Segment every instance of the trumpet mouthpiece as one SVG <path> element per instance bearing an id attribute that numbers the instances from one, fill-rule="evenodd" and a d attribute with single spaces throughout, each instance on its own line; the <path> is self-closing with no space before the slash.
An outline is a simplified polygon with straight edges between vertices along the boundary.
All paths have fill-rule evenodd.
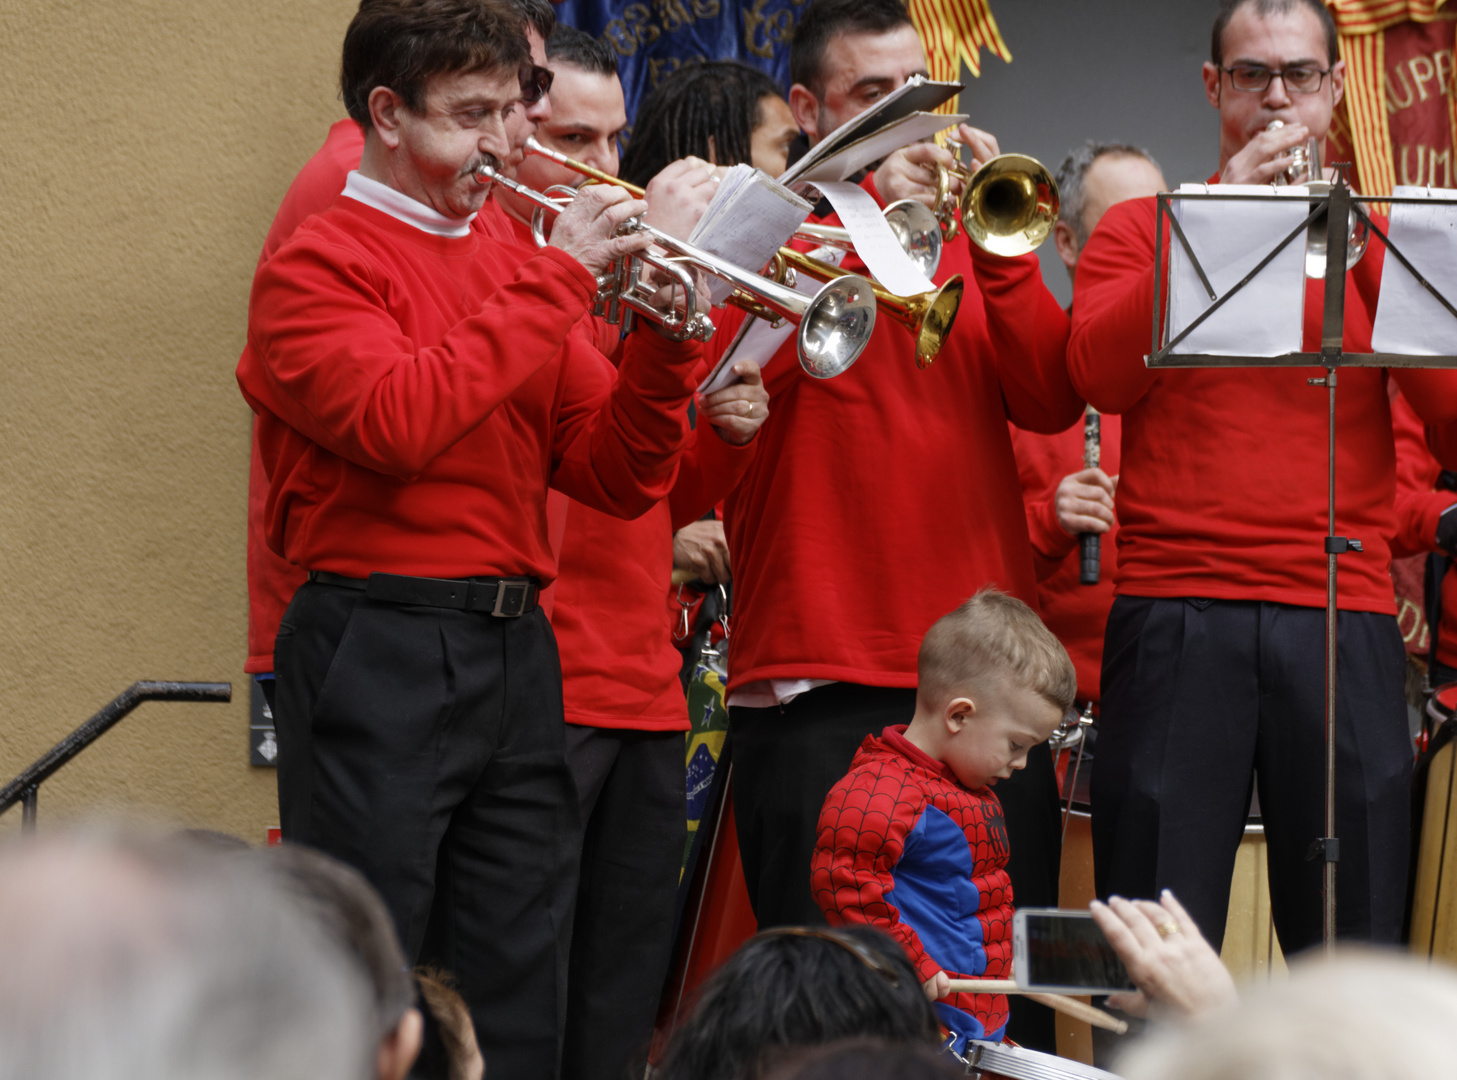
<path id="1" fill-rule="evenodd" d="M 499 159 L 491 155 L 487 155 L 484 160 L 473 167 L 471 171 L 475 180 L 482 185 L 500 180 L 500 171 L 502 164 Z"/>

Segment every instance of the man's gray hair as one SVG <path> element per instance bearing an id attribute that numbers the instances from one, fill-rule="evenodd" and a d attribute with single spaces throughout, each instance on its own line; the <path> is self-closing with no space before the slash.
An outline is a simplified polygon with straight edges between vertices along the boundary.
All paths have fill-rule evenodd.
<path id="1" fill-rule="evenodd" d="M 1086 201 L 1084 182 L 1088 170 L 1097 159 L 1106 155 L 1142 158 L 1158 169 L 1157 163 L 1146 150 L 1126 143 L 1104 143 L 1088 140 L 1084 145 L 1071 151 L 1063 161 L 1056 175 L 1060 199 L 1059 220 L 1069 225 L 1077 238 L 1079 248 L 1086 244 L 1088 237 L 1083 220 Z"/>
<path id="2" fill-rule="evenodd" d="M 373 1073 L 374 1049 L 369 993 L 359 973 L 333 941 L 254 864 L 173 839 L 109 831 L 60 834 L 9 842 L 0 848 L 0 1066 L 1 1080 L 364 1080 Z"/>

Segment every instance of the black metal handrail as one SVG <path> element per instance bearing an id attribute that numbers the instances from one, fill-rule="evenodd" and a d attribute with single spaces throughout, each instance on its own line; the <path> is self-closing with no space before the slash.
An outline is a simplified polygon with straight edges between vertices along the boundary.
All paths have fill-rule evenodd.
<path id="1" fill-rule="evenodd" d="M 18 802 L 22 804 L 22 831 L 32 831 L 35 827 L 39 786 L 144 701 L 231 701 L 231 683 L 139 681 L 133 684 L 57 744 L 0 790 L 0 815 L 5 813 Z"/>

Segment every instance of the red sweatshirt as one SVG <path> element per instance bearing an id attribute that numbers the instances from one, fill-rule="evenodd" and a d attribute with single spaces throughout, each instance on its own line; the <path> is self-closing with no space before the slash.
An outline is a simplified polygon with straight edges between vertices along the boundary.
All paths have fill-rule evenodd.
<path id="1" fill-rule="evenodd" d="M 247 570 L 249 598 L 248 629 L 248 658 L 243 669 L 250 674 L 272 672 L 275 632 L 296 589 L 306 580 L 306 572 L 270 550 L 265 536 L 264 515 L 269 483 L 262 461 L 255 430 L 251 443 L 248 511 Z M 344 187 L 348 173 L 359 166 L 364 140 L 361 128 L 349 118 L 333 123 L 322 146 L 303 167 L 285 194 L 265 240 L 258 264 L 260 268 L 307 218 L 330 207 Z M 493 200 L 485 205 L 474 224 L 488 235 L 500 237 L 504 233 L 503 216 Z"/>
<path id="2" fill-rule="evenodd" d="M 239 384 L 258 416 L 258 439 L 271 482 L 265 513 L 269 545 L 297 565 L 360 578 L 375 571 L 448 578 L 482 575 L 529 575 L 548 582 L 556 573 L 547 535 L 545 504 L 548 481 L 599 509 L 639 515 L 669 493 L 687 428 L 683 413 L 701 350 L 667 342 L 650 331 L 635 335 L 624 352 L 618 389 L 581 324 L 596 283 L 579 263 L 553 248 L 526 258 L 474 231 L 462 238 L 435 237 L 343 196 L 329 210 L 306 221 L 257 275 L 250 304 L 248 343 L 238 369 Z"/>
<path id="3" fill-rule="evenodd" d="M 1157 597 L 1209 597 L 1323 606 L 1326 598 L 1327 458 L 1327 393 L 1306 383 L 1321 369 L 1146 369 L 1152 307 L 1155 199 L 1138 199 L 1110 207 L 1080 256 L 1067 364 L 1075 384 L 1097 409 L 1124 414 L 1126 441 L 1119 486 L 1118 594 Z M 1365 552 L 1340 556 L 1339 601 L 1341 609 L 1393 613 L 1389 539 L 1394 533 L 1394 449 L 1384 369 L 1352 368 L 1341 370 L 1337 392 L 1337 534 L 1362 540 Z M 1347 280 L 1345 348 L 1368 352 L 1382 263 L 1383 247 L 1373 243 Z M 1427 420 L 1457 417 L 1457 373 L 1403 370 L 1390 372 Z M 1307 281 L 1304 349 L 1318 349 L 1323 282 Z"/>
<path id="4" fill-rule="evenodd" d="M 962 241 L 948 247 L 937 282 L 959 272 L 966 277 L 966 291 L 950 341 L 930 369 L 916 368 L 912 336 L 881 312 L 870 344 L 853 368 L 835 378 L 819 381 L 801 372 L 792 335 L 764 371 L 773 404 L 758 438 L 762 445 L 743 482 L 726 501 L 726 524 L 735 579 L 734 632 L 730 640 L 730 689 L 763 679 L 828 679 L 880 686 L 915 687 L 917 651 L 925 629 L 984 585 L 993 584 L 1035 605 L 1035 583 L 1020 484 L 1005 421 L 1037 431 L 1059 431 L 1078 419 L 1082 406 L 1063 365 L 1068 319 L 1044 285 L 1036 256 L 1000 260 Z M 735 313 L 718 334 L 727 342 L 740 320 Z"/>
<path id="5" fill-rule="evenodd" d="M 1013 428 L 1011 434 L 1025 496 L 1027 521 L 1034 556 L 1039 606 L 1043 620 L 1068 651 L 1077 671 L 1079 700 L 1099 701 L 1104 632 L 1113 597 L 1118 525 L 1101 535 L 1099 584 L 1081 584 L 1078 539 L 1062 530 L 1056 519 L 1055 496 L 1058 485 L 1066 476 L 1084 469 L 1084 425 L 1077 424 L 1058 435 L 1040 435 Z M 1117 476 L 1120 468 L 1121 418 L 1115 414 L 1101 417 L 1101 469 L 1110 476 Z"/>
<path id="6" fill-rule="evenodd" d="M 553 589 L 551 619 L 561 658 L 565 718 L 569 723 L 605 728 L 682 731 L 689 727 L 686 703 L 679 678 L 681 657 L 663 627 L 662 595 L 673 571 L 672 532 L 700 517 L 736 483 L 753 458 L 758 439 L 743 447 L 732 447 L 706 422 L 700 422 L 683 454 L 672 494 L 640 517 L 628 522 L 552 492 L 551 506 L 562 514 L 558 554 L 558 576 Z M 591 318 L 602 351 L 612 351 L 619 329 Z M 534 250 L 530 227 L 502 214 L 517 243 Z"/>

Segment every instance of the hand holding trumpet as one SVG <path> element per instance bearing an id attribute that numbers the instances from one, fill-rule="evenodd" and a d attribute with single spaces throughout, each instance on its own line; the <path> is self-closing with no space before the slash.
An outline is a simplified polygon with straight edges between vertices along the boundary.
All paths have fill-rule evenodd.
<path id="1" fill-rule="evenodd" d="M 617 260 L 627 255 L 642 253 L 652 244 L 652 237 L 641 231 L 619 234 L 618 230 L 625 222 L 646 212 L 647 204 L 620 188 L 593 186 L 584 189 L 561 210 L 552 228 L 549 245 L 560 249 L 573 257 L 595 276 L 600 276 Z"/>
<path id="2" fill-rule="evenodd" d="M 1294 122 L 1273 130 L 1265 130 L 1256 135 L 1237 153 L 1230 157 L 1220 174 L 1219 184 L 1268 184 L 1274 182 L 1290 168 L 1293 162 L 1289 151 L 1304 145 L 1310 134 L 1306 125 Z"/>
<path id="3" fill-rule="evenodd" d="M 883 199 L 888 203 L 903 199 L 914 199 L 935 210 L 937 166 L 948 168 L 956 164 L 953 153 L 933 143 L 914 143 L 889 155 L 875 172 L 875 184 Z M 989 133 L 963 123 L 958 126 L 956 139 L 947 141 L 968 147 L 972 154 L 971 169 L 975 169 L 1000 153 L 997 139 Z M 954 175 L 952 194 L 960 196 L 961 179 Z"/>

